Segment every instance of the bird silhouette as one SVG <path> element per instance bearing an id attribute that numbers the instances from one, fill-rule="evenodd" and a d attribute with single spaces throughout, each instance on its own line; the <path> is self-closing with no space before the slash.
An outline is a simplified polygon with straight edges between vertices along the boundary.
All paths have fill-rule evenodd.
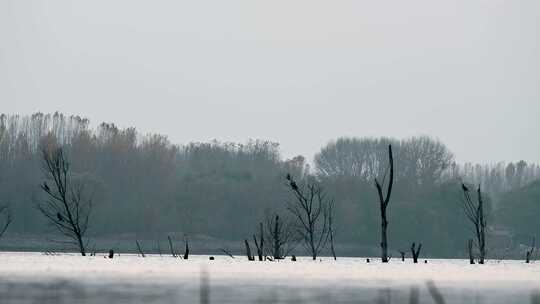
<path id="1" fill-rule="evenodd" d="M 291 182 L 290 184 L 292 189 L 296 191 L 297 189 L 298 191 L 298 187 L 295 181 L 291 181 Z"/>
<path id="2" fill-rule="evenodd" d="M 298 188 L 298 187 L 295 181 L 293 180 L 291 175 L 287 173 L 286 178 L 290 183 L 291 188 L 296 191 Z"/>
<path id="3" fill-rule="evenodd" d="M 63 222 L 64 221 L 64 217 L 59 213 L 57 213 L 57 217 L 60 222 Z"/>
<path id="4" fill-rule="evenodd" d="M 462 187 L 463 191 L 467 192 L 468 191 L 470 190 L 465 186 L 466 185 L 462 183 Z"/>

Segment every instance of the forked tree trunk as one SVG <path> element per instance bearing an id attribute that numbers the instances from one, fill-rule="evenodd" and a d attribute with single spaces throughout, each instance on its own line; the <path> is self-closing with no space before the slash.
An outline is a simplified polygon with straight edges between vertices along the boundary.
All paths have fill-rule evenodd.
<path id="1" fill-rule="evenodd" d="M 422 247 L 422 244 L 419 244 L 418 248 L 416 250 L 416 244 L 413 242 L 411 246 L 411 250 L 413 259 L 413 263 L 418 263 L 418 259 L 420 251 Z"/>
<path id="2" fill-rule="evenodd" d="M 136 243 L 139 254 L 140 254 L 144 259 L 145 255 L 138 241 L 136 239 Z"/>
<path id="3" fill-rule="evenodd" d="M 264 259 L 264 237 L 263 224 L 261 221 L 260 226 L 260 235 L 259 242 L 257 239 L 255 233 L 253 236 L 254 242 L 255 244 L 257 249 L 257 253 L 259 261 L 263 261 Z"/>
<path id="4" fill-rule="evenodd" d="M 390 175 L 387 191 L 385 196 L 382 189 L 383 185 L 382 186 L 376 178 L 375 182 L 379 198 L 380 205 L 381 225 L 381 244 L 380 242 L 381 250 L 381 259 L 383 263 L 387 263 L 389 261 L 388 256 L 388 246 L 387 233 L 388 223 L 386 211 L 389 203 L 392 191 L 394 174 L 393 157 L 392 148 L 389 144 L 388 151 L 389 155 Z"/>

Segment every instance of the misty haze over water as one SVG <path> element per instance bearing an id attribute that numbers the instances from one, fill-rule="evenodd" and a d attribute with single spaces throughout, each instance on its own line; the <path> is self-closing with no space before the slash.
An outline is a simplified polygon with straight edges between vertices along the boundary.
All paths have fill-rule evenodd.
<path id="1" fill-rule="evenodd" d="M 0 8 L 0 300 L 9 303 L 401 303 L 540 303 L 537 256 L 540 207 L 540 101 L 540 2 L 495 0 L 411 1 L 322 0 L 228 1 L 143 0 L 89 1 L 2 0 Z"/>

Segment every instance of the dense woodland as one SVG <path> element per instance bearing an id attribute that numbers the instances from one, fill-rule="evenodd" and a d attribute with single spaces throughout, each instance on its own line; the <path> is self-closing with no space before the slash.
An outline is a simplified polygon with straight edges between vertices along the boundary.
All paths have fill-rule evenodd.
<path id="1" fill-rule="evenodd" d="M 234 241 L 250 238 L 262 220 L 278 214 L 287 219 L 287 203 L 293 200 L 285 178 L 288 173 L 298 180 L 314 180 L 334 202 L 334 218 L 335 240 L 336 244 L 355 244 L 364 248 L 358 254 L 372 253 L 379 243 L 378 200 L 374 185 L 374 178 L 385 179 L 387 170 L 387 147 L 391 144 L 394 149 L 395 163 L 394 191 L 388 213 L 390 225 L 389 242 L 393 252 L 409 248 L 411 241 L 422 241 L 427 254 L 439 256 L 456 256 L 464 254 L 469 227 L 460 204 L 462 182 L 480 186 L 485 194 L 490 236 L 498 246 L 517 247 L 539 233 L 538 218 L 540 214 L 540 166 L 524 162 L 487 164 L 457 164 L 450 150 L 438 140 L 427 137 L 416 137 L 400 140 L 389 138 L 340 138 L 323 146 L 312 162 L 300 156 L 289 159 L 282 159 L 278 143 L 260 140 L 251 140 L 245 143 L 218 142 L 173 144 L 163 135 L 138 133 L 135 128 L 121 129 L 110 123 L 103 123 L 93 128 L 88 119 L 77 116 L 37 113 L 30 116 L 0 115 L 0 202 L 10 208 L 13 220 L 8 234 L 48 234 L 52 229 L 35 207 L 46 197 L 40 187 L 44 179 L 40 147 L 54 143 L 65 150 L 77 179 L 84 180 L 89 186 L 85 191 L 93 197 L 94 205 L 89 236 L 132 234 L 141 235 L 164 235 L 173 232 L 207 236 Z"/>

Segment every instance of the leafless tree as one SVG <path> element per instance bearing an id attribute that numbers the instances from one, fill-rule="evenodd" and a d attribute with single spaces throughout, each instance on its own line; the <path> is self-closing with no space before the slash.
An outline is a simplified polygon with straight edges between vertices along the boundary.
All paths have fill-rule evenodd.
<path id="1" fill-rule="evenodd" d="M 310 253 L 314 261 L 327 244 L 330 234 L 330 229 L 328 213 L 328 207 L 332 200 L 328 199 L 321 186 L 316 181 L 308 181 L 303 185 L 298 185 L 291 175 L 287 174 L 287 179 L 289 183 L 289 187 L 294 195 L 295 199 L 289 203 L 288 209 L 297 220 L 296 230 L 306 250 Z"/>
<path id="2" fill-rule="evenodd" d="M 253 238 L 254 242 L 257 249 L 257 253 L 258 255 L 259 261 L 263 261 L 264 259 L 264 233 L 263 224 L 261 221 L 259 224 L 259 240 L 254 233 Z"/>
<path id="3" fill-rule="evenodd" d="M 377 189 L 380 204 L 381 226 L 381 258 L 383 263 L 387 263 L 389 261 L 388 256 L 388 250 L 387 229 L 388 225 L 387 214 L 386 215 L 388 205 L 390 201 L 394 179 L 394 171 L 393 158 L 392 147 L 390 144 L 388 147 L 389 162 L 390 172 L 389 181 L 386 193 L 386 195 L 383 194 L 383 188 L 385 178 L 383 178 L 382 185 L 379 182 L 377 178 L 375 178 L 375 185 Z"/>
<path id="4" fill-rule="evenodd" d="M 479 264 L 484 264 L 486 253 L 486 239 L 485 235 L 487 224 L 484 212 L 484 202 L 483 200 L 480 186 L 478 186 L 477 191 L 477 203 L 473 202 L 469 189 L 465 184 L 462 184 L 462 189 L 464 198 L 462 201 L 463 208 L 466 216 L 473 225 L 475 235 L 476 239 L 476 244 L 478 248 L 479 252 L 478 261 Z"/>
<path id="5" fill-rule="evenodd" d="M 86 255 L 84 238 L 89 225 L 89 220 L 93 205 L 93 200 L 92 195 L 87 195 L 86 183 L 74 179 L 71 171 L 70 164 L 62 148 L 61 147 L 47 146 L 42 149 L 42 167 L 43 173 L 46 179 L 40 187 L 47 194 L 47 198 L 42 202 L 37 204 L 38 209 L 58 231 L 70 240 L 69 242 L 77 246 L 82 256 Z"/>
<path id="6" fill-rule="evenodd" d="M 0 225 L 0 238 L 2 237 L 9 227 L 13 220 L 10 210 L 7 206 L 0 206 L 0 217 L 2 217 L 2 221 L 3 223 L 4 224 Z"/>
<path id="7" fill-rule="evenodd" d="M 325 211 L 326 215 L 325 215 L 328 219 L 329 230 L 328 233 L 329 233 L 330 249 L 334 260 L 338 260 L 335 252 L 334 243 L 334 237 L 335 233 L 334 226 L 334 202 L 333 200 L 329 202 Z"/>
<path id="8" fill-rule="evenodd" d="M 266 228 L 265 230 L 266 234 L 264 237 L 267 241 L 268 244 L 267 249 L 267 254 L 273 257 L 273 260 L 277 260 L 285 258 L 294 248 L 297 240 L 296 239 L 294 228 L 288 220 L 284 220 L 280 218 L 280 216 L 276 214 L 275 216 L 268 216 L 266 219 Z"/>

